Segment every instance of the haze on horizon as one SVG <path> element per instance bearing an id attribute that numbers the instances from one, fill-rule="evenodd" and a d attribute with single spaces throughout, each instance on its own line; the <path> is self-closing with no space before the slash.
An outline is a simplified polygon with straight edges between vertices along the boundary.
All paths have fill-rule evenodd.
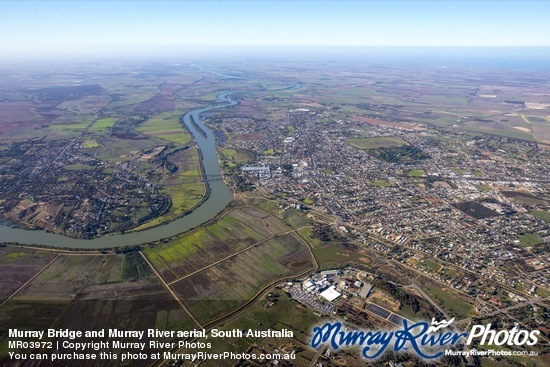
<path id="1" fill-rule="evenodd" d="M 236 46 L 259 47 L 265 50 L 276 50 L 282 47 L 380 47 L 399 48 L 467 47 L 481 49 L 488 47 L 550 47 L 550 29 L 547 25 L 547 16 L 550 12 L 550 3 L 545 1 L 433 1 L 72 1 L 1 1 L 0 7 L 0 47 L 5 58 L 47 57 L 153 53 L 190 52 L 220 50 L 234 50 Z"/>

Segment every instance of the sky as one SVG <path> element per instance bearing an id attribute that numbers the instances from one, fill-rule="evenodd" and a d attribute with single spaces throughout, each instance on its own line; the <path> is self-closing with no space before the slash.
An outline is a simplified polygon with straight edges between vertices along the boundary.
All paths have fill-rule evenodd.
<path id="1" fill-rule="evenodd" d="M 396 1 L 293 1 L 289 0 L 269 1 L 260 0 L 224 1 L 134 1 L 128 0 L 54 1 L 0 0 L 0 55 L 13 56 L 124 52 L 153 52 L 158 48 L 184 50 L 188 47 L 201 45 L 230 47 L 238 45 L 271 46 L 314 46 L 471 47 L 550 46 L 550 28 L 548 24 L 550 1 L 495 1 L 460 0 Z"/>

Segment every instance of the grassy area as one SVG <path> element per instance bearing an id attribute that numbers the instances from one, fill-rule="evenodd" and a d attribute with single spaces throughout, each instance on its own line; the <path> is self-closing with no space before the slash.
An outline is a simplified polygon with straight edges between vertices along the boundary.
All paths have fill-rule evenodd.
<path id="1" fill-rule="evenodd" d="M 92 167 L 87 165 L 81 164 L 75 163 L 77 164 L 73 164 L 65 165 L 63 168 L 66 170 L 72 171 L 85 170 L 90 170 L 94 168 Z"/>
<path id="2" fill-rule="evenodd" d="M 391 187 L 392 185 L 391 183 L 384 181 L 372 181 L 369 183 L 373 186 L 380 187 Z"/>
<path id="3" fill-rule="evenodd" d="M 485 184 L 476 184 L 475 186 L 479 188 L 480 190 L 487 191 L 494 191 L 494 188 L 492 186 Z"/>
<path id="4" fill-rule="evenodd" d="M 545 211 L 541 210 L 532 210 L 531 209 L 530 214 L 537 218 L 541 219 L 547 222 L 550 222 L 550 212 Z"/>
<path id="5" fill-rule="evenodd" d="M 310 197 L 306 197 L 308 198 L 303 199 L 303 203 L 307 205 L 310 205 L 314 203 L 315 201 L 315 199 Z"/>
<path id="6" fill-rule="evenodd" d="M 179 275 L 192 270 L 196 267 L 200 267 L 205 262 L 214 261 L 250 245 L 266 239 L 266 237 L 235 218 L 230 212 L 211 225 L 197 229 L 165 244 L 159 245 L 146 249 L 145 253 L 155 265 L 157 269 L 169 268 L 175 273 Z M 186 259 L 190 261 L 187 268 L 180 268 Z"/>
<path id="7" fill-rule="evenodd" d="M 92 133 L 104 133 L 108 132 L 111 127 L 113 126 L 116 121 L 114 118 L 101 118 L 103 119 L 99 119 L 90 127 L 89 132 Z"/>
<path id="8" fill-rule="evenodd" d="M 208 350 L 209 353 L 242 352 L 255 345 L 272 346 L 279 349 L 283 345 L 287 345 L 299 350 L 296 354 L 296 358 L 291 364 L 300 367 L 307 367 L 315 352 L 303 347 L 309 344 L 310 333 L 313 326 L 321 323 L 321 319 L 313 313 L 313 311 L 293 301 L 282 290 L 273 290 L 269 299 L 275 303 L 269 308 L 265 308 L 266 296 L 260 299 L 248 309 L 236 317 L 218 327 L 221 330 L 263 330 L 269 328 L 276 330 L 286 329 L 293 331 L 294 338 L 250 338 L 246 337 L 240 338 L 216 338 L 212 340 L 200 340 L 206 342 L 212 342 L 212 348 Z M 236 362 L 227 358 L 222 360 L 207 360 L 202 365 L 206 367 L 233 366 Z"/>
<path id="9" fill-rule="evenodd" d="M 172 205 L 167 213 L 148 222 L 147 222 L 136 228 L 136 230 L 142 230 L 171 220 L 177 217 L 193 207 L 201 199 L 204 194 L 205 189 L 203 183 L 191 183 L 165 187 L 166 191 L 169 195 L 172 201 Z"/>
<path id="10" fill-rule="evenodd" d="M 220 157 L 222 161 L 231 167 L 251 162 L 254 158 L 253 154 L 244 150 L 228 148 L 224 148 L 220 150 Z"/>
<path id="11" fill-rule="evenodd" d="M 416 170 L 411 170 L 408 172 L 408 176 L 411 177 L 421 177 L 425 176 L 425 172 L 423 170 L 415 169 Z"/>
<path id="12" fill-rule="evenodd" d="M 51 124 L 47 129 L 51 131 L 61 135 L 68 135 L 66 136 L 75 135 L 81 132 L 88 126 L 89 122 L 84 121 L 84 122 L 77 123 L 57 124 Z"/>
<path id="13" fill-rule="evenodd" d="M 180 121 L 180 114 L 168 113 L 164 113 L 154 116 L 142 123 L 136 128 L 136 132 L 147 135 L 166 140 L 177 144 L 184 145 L 191 141 L 191 134 L 186 133 Z"/>
<path id="14" fill-rule="evenodd" d="M 366 254 L 362 254 L 352 249 L 348 249 L 339 244 L 322 247 L 313 249 L 313 252 L 321 268 L 329 268 L 340 264 L 355 263 L 363 265 L 368 265 L 371 263 L 371 259 Z"/>
<path id="15" fill-rule="evenodd" d="M 273 235 L 258 218 L 270 221 L 269 228 L 282 227 L 282 224 L 266 214 L 251 208 L 232 210 L 214 223 L 183 235 L 166 243 L 160 243 L 143 251 L 166 281 L 173 281 L 188 276 L 173 284 L 172 288 L 189 308 L 195 317 L 202 322 L 208 322 L 223 315 L 249 299 L 267 284 L 282 277 L 301 274 L 313 266 L 309 250 L 292 234 L 281 234 Z"/>
<path id="16" fill-rule="evenodd" d="M 85 140 L 82 144 L 85 149 L 87 149 L 96 148 L 100 146 L 100 145 L 96 140 L 90 139 L 92 140 Z"/>
<path id="17" fill-rule="evenodd" d="M 320 239 L 312 237 L 313 230 L 312 227 L 305 227 L 298 230 L 298 232 L 302 237 L 304 239 L 311 245 L 314 247 L 319 248 L 328 245 L 332 243 L 330 242 L 321 241 Z"/>
<path id="18" fill-rule="evenodd" d="M 476 133 L 480 133 L 499 136 L 508 137 L 534 142 L 535 140 L 532 133 L 524 132 L 514 129 L 508 126 L 500 123 L 498 127 L 490 126 L 485 126 L 481 125 L 477 126 L 467 126 L 461 125 L 457 127 L 459 129 Z"/>
<path id="19" fill-rule="evenodd" d="M 367 150 L 373 149 L 394 147 L 398 146 L 407 145 L 405 141 L 399 137 L 395 136 L 386 136 L 384 137 L 363 138 L 353 139 L 349 139 L 348 143 L 353 146 L 360 149 Z"/>
<path id="20" fill-rule="evenodd" d="M 537 287 L 536 291 L 534 292 L 540 297 L 545 298 L 550 296 L 550 292 L 541 287 Z"/>
<path id="21" fill-rule="evenodd" d="M 425 277 L 421 277 L 421 285 L 424 291 L 432 298 L 440 303 L 443 308 L 448 311 L 451 315 L 455 315 L 463 318 L 467 318 L 472 309 L 471 305 L 460 298 L 452 289 L 443 287 L 439 284 L 432 281 Z"/>
<path id="22" fill-rule="evenodd" d="M 522 246 L 527 247 L 531 247 L 539 244 L 543 241 L 538 237 L 530 233 L 525 233 L 523 234 L 518 235 L 518 239 L 519 239 Z"/>
<path id="23" fill-rule="evenodd" d="M 529 197 L 521 196 L 514 196 L 510 198 L 515 201 L 523 204 L 534 205 L 542 205 L 546 203 L 542 200 L 537 199 Z"/>
<path id="24" fill-rule="evenodd" d="M 433 272 L 436 273 L 442 268 L 442 265 L 428 259 L 425 259 L 424 261 L 424 265 Z"/>

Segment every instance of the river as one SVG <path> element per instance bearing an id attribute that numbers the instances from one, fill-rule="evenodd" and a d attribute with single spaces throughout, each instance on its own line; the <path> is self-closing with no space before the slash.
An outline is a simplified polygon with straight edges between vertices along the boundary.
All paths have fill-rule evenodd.
<path id="1" fill-rule="evenodd" d="M 0 225 L 0 242 L 11 242 L 30 245 L 42 245 L 59 248 L 94 249 L 111 248 L 121 246 L 131 246 L 151 242 L 185 232 L 202 224 L 213 218 L 225 208 L 232 199 L 232 193 L 221 177 L 218 160 L 215 137 L 211 130 L 202 123 L 200 116 L 204 112 L 236 105 L 239 102 L 229 99 L 230 92 L 219 94 L 215 105 L 187 112 L 182 119 L 194 138 L 201 153 L 203 172 L 210 189 L 210 196 L 189 214 L 176 220 L 151 229 L 124 234 L 116 234 L 90 239 L 74 239 L 62 235 L 50 233 L 40 230 L 28 230 Z M 199 127 L 202 132 L 197 130 L 195 125 Z M 191 121 L 191 117 L 196 124 L 194 125 Z"/>

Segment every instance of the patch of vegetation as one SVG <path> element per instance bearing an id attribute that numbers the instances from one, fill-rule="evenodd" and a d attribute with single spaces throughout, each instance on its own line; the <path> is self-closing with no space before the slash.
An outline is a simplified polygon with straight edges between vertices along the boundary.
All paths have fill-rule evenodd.
<path id="1" fill-rule="evenodd" d="M 153 273 L 148 264 L 146 263 L 138 251 L 132 251 L 124 254 L 123 267 L 123 280 L 138 280 L 146 277 Z"/>
<path id="2" fill-rule="evenodd" d="M 311 235 L 312 239 L 313 238 L 319 239 L 320 241 L 327 242 L 335 240 L 344 240 L 345 238 L 337 233 L 332 225 L 317 224 L 313 228 Z"/>
<path id="3" fill-rule="evenodd" d="M 541 219 L 547 222 L 550 222 L 550 212 L 545 211 L 541 210 L 532 210 L 531 209 L 530 214 L 537 218 Z"/>
<path id="4" fill-rule="evenodd" d="M 311 249 L 321 268 L 333 268 L 338 266 L 350 264 L 352 263 L 366 265 L 370 265 L 372 262 L 371 258 L 364 254 L 357 252 L 348 244 L 335 243 L 337 244 Z"/>
<path id="5" fill-rule="evenodd" d="M 424 265 L 433 272 L 435 273 L 439 271 L 440 270 L 442 266 L 439 264 L 428 259 L 425 259 L 424 261 Z"/>
<path id="6" fill-rule="evenodd" d="M 117 121 L 113 118 L 101 118 L 103 119 L 99 119 L 90 127 L 89 132 L 94 133 L 104 133 L 108 131 L 114 124 Z"/>
<path id="7" fill-rule="evenodd" d="M 404 163 L 422 160 L 429 158 L 429 156 L 421 151 L 419 148 L 409 145 L 402 145 L 386 148 L 381 148 L 373 150 L 368 150 L 369 154 L 370 154 L 379 159 L 392 163 Z"/>
<path id="8" fill-rule="evenodd" d="M 350 139 L 348 141 L 349 144 L 357 148 L 364 150 L 369 150 L 383 148 L 388 148 L 401 146 L 409 144 L 399 137 L 395 136 L 385 136 L 383 137 L 364 138 Z"/>
<path id="9" fill-rule="evenodd" d="M 475 186 L 479 188 L 480 190 L 487 191 L 494 191 L 494 188 L 492 186 L 485 184 L 476 184 Z"/>
<path id="10" fill-rule="evenodd" d="M 391 187 L 392 185 L 391 183 L 384 181 L 372 181 L 369 183 L 373 186 L 380 187 Z"/>
<path id="11" fill-rule="evenodd" d="M 188 144 L 191 140 L 191 135 L 187 133 L 180 121 L 179 115 L 175 115 L 172 113 L 163 113 L 150 118 L 139 124 L 135 131 L 142 134 L 159 138 L 181 145 Z"/>
<path id="12" fill-rule="evenodd" d="M 538 237 L 530 233 L 522 233 L 518 235 L 518 239 L 519 239 L 522 246 L 527 247 L 531 247 L 539 244 L 543 241 Z"/>
<path id="13" fill-rule="evenodd" d="M 421 318 L 429 319 L 433 317 L 442 317 L 441 313 L 427 301 L 415 295 L 409 293 L 397 286 L 393 284 L 380 279 L 378 279 L 374 284 L 374 286 L 387 293 L 400 302 L 400 309 L 408 305 L 414 314 Z"/>
<path id="14" fill-rule="evenodd" d="M 476 219 L 482 219 L 496 216 L 500 215 L 497 212 L 482 205 L 474 201 L 470 201 L 468 202 L 464 202 L 456 204 L 453 204 L 454 207 L 460 210 L 466 214 Z"/>
<path id="15" fill-rule="evenodd" d="M 94 167 L 87 165 L 76 163 L 78 164 L 73 164 L 65 165 L 63 168 L 66 170 L 73 171 L 86 170 L 90 170 L 94 169 Z"/>
<path id="16" fill-rule="evenodd" d="M 411 177 L 421 177 L 425 176 L 425 172 L 423 170 L 415 169 L 416 170 L 411 170 L 408 172 L 408 176 Z"/>
<path id="17" fill-rule="evenodd" d="M 421 284 L 425 292 L 431 297 L 432 297 L 441 304 L 441 306 L 453 316 L 457 316 L 464 318 L 468 316 L 472 309 L 471 305 L 463 300 L 451 290 L 447 288 L 443 288 L 439 285 L 429 280 L 428 278 L 422 277 L 422 281 Z"/>
<path id="18" fill-rule="evenodd" d="M 233 167 L 244 164 L 249 163 L 254 159 L 254 155 L 250 152 L 245 150 L 239 149 L 225 148 L 220 150 L 220 157 L 224 164 L 229 167 Z"/>
<path id="19" fill-rule="evenodd" d="M 310 205 L 314 203 L 315 201 L 315 199 L 310 197 L 308 197 L 304 199 L 303 198 L 302 202 L 307 205 Z"/>
<path id="20" fill-rule="evenodd" d="M 90 149 L 99 147 L 101 145 L 95 140 L 87 140 L 83 142 L 82 146 L 86 149 Z"/>

